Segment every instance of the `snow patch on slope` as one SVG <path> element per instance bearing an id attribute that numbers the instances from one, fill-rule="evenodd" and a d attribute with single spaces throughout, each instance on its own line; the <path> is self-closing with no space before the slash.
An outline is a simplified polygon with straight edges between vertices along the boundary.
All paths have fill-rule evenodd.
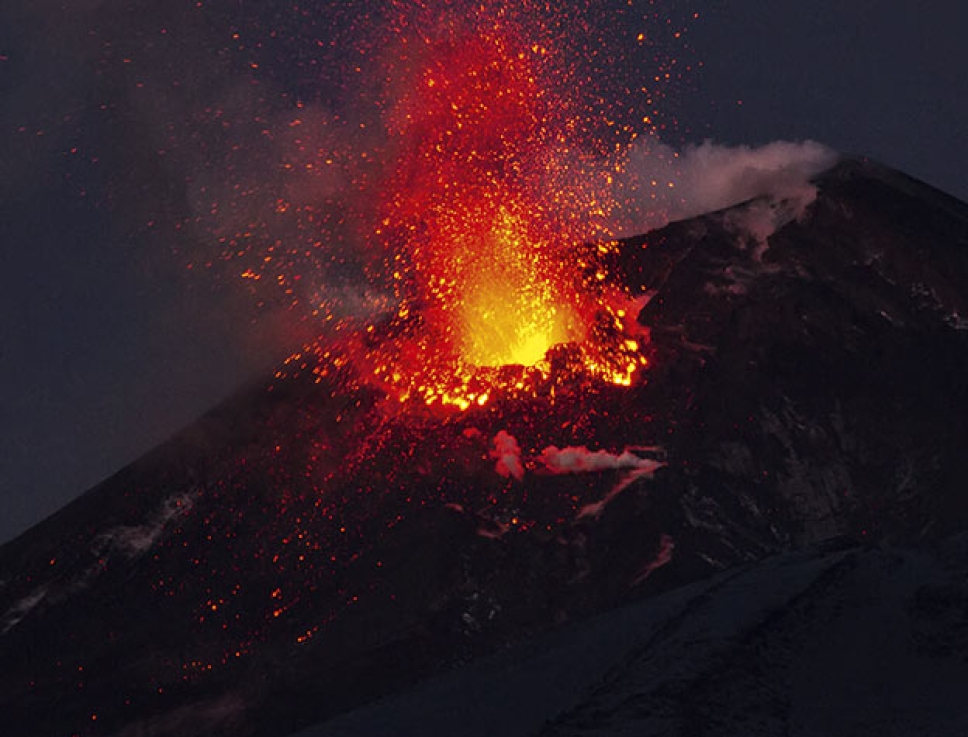
<path id="1" fill-rule="evenodd" d="M 21 622 L 26 616 L 46 598 L 48 592 L 47 587 L 41 587 L 17 602 L 5 613 L 0 623 L 0 634 L 4 634 Z"/>
<path id="2" fill-rule="evenodd" d="M 77 593 L 87 588 L 107 567 L 113 554 L 119 554 L 130 560 L 137 558 L 153 547 L 162 537 L 171 522 L 185 515 L 194 505 L 193 496 L 186 493 L 169 497 L 139 525 L 117 525 L 96 536 L 91 544 L 90 553 L 94 560 L 54 582 L 43 584 L 13 604 L 0 618 L 0 636 L 10 631 L 41 606 L 45 608 L 62 603 Z"/>
<path id="3" fill-rule="evenodd" d="M 96 541 L 96 547 L 99 553 L 107 549 L 113 550 L 121 553 L 130 559 L 141 555 L 153 546 L 161 536 L 166 526 L 173 520 L 186 514 L 193 506 L 192 498 L 187 493 L 165 499 L 159 508 L 142 525 L 120 525 L 112 528 L 101 534 Z"/>

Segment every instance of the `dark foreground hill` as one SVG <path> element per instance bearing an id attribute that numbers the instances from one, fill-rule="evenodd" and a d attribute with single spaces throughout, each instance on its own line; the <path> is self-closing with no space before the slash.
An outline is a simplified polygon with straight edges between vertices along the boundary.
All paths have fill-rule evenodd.
<path id="1" fill-rule="evenodd" d="M 428 737 L 640 737 L 644 735 L 684 735 L 718 737 L 773 737 L 777 735 L 852 735 L 858 737 L 957 735 L 968 733 L 968 711 L 964 704 L 964 685 L 968 680 L 968 536 L 962 534 L 918 550 L 899 548 L 810 549 L 766 559 L 601 615 L 425 682 L 385 699 L 301 732 L 297 737 L 390 737 L 401 734 Z"/>
<path id="2" fill-rule="evenodd" d="M 847 160 L 819 178 L 817 200 L 808 205 L 802 192 L 697 218 L 627 242 L 609 260 L 607 272 L 650 299 L 638 319 L 650 332 L 649 369 L 629 388 L 577 377 L 502 395 L 468 412 L 385 412 L 378 390 L 357 386 L 335 367 L 319 382 L 308 359 L 285 378 L 255 385 L 0 550 L 0 697 L 5 735 L 286 735 L 475 658 L 695 580 L 732 581 L 734 568 L 835 538 L 844 550 L 856 544 L 927 549 L 967 528 L 968 435 L 968 205 L 875 164 Z M 758 661 L 693 667 L 689 689 L 649 678 L 656 661 L 633 640 L 614 679 L 575 696 L 551 716 L 547 734 L 618 734 L 624 718 L 634 734 L 663 733 L 642 715 L 674 713 L 738 699 L 717 677 L 747 678 Z M 789 598 L 733 628 L 769 638 L 769 659 L 783 654 L 784 620 L 800 627 L 795 586 Z M 900 597 L 943 619 L 963 610 L 960 588 L 936 600 L 913 581 Z M 606 452 L 570 468 L 584 471 L 559 475 L 543 460 L 552 446 Z M 508 434 L 520 444 L 523 479 L 499 475 L 495 464 Z M 839 579 L 870 590 L 870 614 L 877 617 L 879 573 Z M 768 702 L 762 734 L 798 733 L 781 719 Z M 856 565 L 879 567 L 891 554 L 852 553 Z M 859 669 L 858 691 L 880 688 L 872 672 Z M 615 714 L 614 732 L 605 730 L 588 712 Z M 669 716 L 672 735 L 704 733 Z M 838 555 L 802 565 L 845 570 Z M 629 707 L 614 702 L 631 692 L 649 692 Z M 799 708 L 810 713 L 811 689 L 804 687 Z M 944 626 L 943 649 L 959 642 Z M 643 607 L 641 630 L 657 626 Z M 707 621 L 733 627 L 726 612 Z M 771 588 L 781 582 L 766 575 L 757 586 Z M 833 668 L 838 649 L 825 651 Z"/>

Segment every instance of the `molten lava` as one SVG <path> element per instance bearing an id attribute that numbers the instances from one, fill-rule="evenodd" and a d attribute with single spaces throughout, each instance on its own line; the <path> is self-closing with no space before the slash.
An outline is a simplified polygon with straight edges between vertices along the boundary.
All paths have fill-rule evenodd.
<path id="1" fill-rule="evenodd" d="M 547 5 L 528 2 L 513 10 L 500 3 L 476 3 L 460 13 L 450 4 L 415 5 L 391 2 L 389 32 L 361 72 L 378 86 L 363 93 L 359 128 L 366 131 L 366 148 L 325 156 L 325 162 L 362 160 L 360 167 L 343 167 L 345 207 L 322 206 L 307 210 L 314 223 L 342 224 L 355 235 L 334 241 L 332 263 L 349 265 L 358 260 L 368 282 L 363 299 L 370 310 L 349 308 L 342 293 L 322 287 L 322 297 L 312 296 L 313 316 L 326 320 L 323 334 L 290 359 L 290 368 L 309 364 L 301 356 L 312 354 L 322 375 L 348 366 L 359 383 L 374 385 L 392 398 L 467 408 L 484 404 L 501 392 L 531 392 L 563 378 L 628 386 L 646 361 L 633 298 L 605 266 L 612 248 L 613 178 L 621 172 L 622 153 L 637 135 L 624 120 L 621 106 L 609 110 L 582 64 L 583 54 L 611 53 L 589 17 L 567 31 Z M 279 273 L 275 279 L 292 293 L 306 269 L 300 274 Z M 651 107 L 655 93 L 641 88 Z M 309 277 L 327 284 L 326 274 Z"/>
<path id="2" fill-rule="evenodd" d="M 563 84 L 567 81 L 550 61 L 548 47 L 528 41 L 524 30 L 498 18 L 482 26 L 461 23 L 408 39 L 395 52 L 392 81 L 396 96 L 385 116 L 393 158 L 380 185 L 379 224 L 368 239 L 376 255 L 369 269 L 376 282 L 390 274 L 389 287 L 399 302 L 391 345 L 371 345 L 364 349 L 372 374 L 394 387 L 403 398 L 413 395 L 466 408 L 488 396 L 481 373 L 481 367 L 518 366 L 544 368 L 547 351 L 557 344 L 584 344 L 578 353 L 590 374 L 623 384 L 643 361 L 630 335 L 619 339 L 598 333 L 596 345 L 585 345 L 594 325 L 611 322 L 612 333 L 625 329 L 617 315 L 622 295 L 609 294 L 585 274 L 590 264 L 578 256 L 581 243 L 609 238 L 601 223 L 609 208 L 604 193 L 608 175 L 583 168 L 579 141 L 573 140 L 573 109 Z"/>
<path id="3" fill-rule="evenodd" d="M 477 366 L 497 366 L 507 364 L 536 365 L 552 345 L 582 338 L 581 326 L 573 307 L 556 294 L 555 274 L 540 260 L 546 244 L 530 242 L 526 224 L 506 211 L 499 212 L 485 232 L 457 243 L 456 261 L 466 265 L 461 278 L 463 283 L 456 304 L 460 355 L 467 363 Z"/>
<path id="4" fill-rule="evenodd" d="M 404 303 L 422 305 L 434 340 L 432 361 L 442 355 L 475 366 L 538 363 L 553 344 L 582 339 L 584 330 L 573 303 L 573 275 L 562 261 L 562 245 L 575 236 L 545 202 L 546 172 L 555 136 L 554 117 L 541 66 L 543 48 L 526 48 L 511 30 L 498 25 L 473 36 L 423 40 L 417 68 L 404 83 L 405 89 L 390 114 L 389 127 L 399 153 L 384 189 L 382 248 L 392 262 L 410 267 L 394 273 L 396 294 Z"/>

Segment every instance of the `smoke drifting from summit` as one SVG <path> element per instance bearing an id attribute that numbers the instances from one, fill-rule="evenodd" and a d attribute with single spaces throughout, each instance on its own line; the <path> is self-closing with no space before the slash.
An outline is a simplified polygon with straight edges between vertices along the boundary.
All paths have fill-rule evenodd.
<path id="1" fill-rule="evenodd" d="M 756 147 L 719 145 L 709 140 L 677 150 L 653 138 L 632 146 L 615 165 L 621 170 L 615 177 L 613 193 L 616 202 L 610 226 L 617 237 L 630 236 L 656 229 L 672 222 L 719 210 L 759 197 L 811 202 L 816 193 L 809 180 L 835 164 L 838 154 L 824 145 L 813 141 L 791 142 L 779 141 Z"/>

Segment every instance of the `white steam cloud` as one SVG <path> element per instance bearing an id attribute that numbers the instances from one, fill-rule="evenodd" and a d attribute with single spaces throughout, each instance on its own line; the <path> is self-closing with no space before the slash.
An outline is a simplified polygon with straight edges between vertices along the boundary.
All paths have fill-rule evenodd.
<path id="1" fill-rule="evenodd" d="M 636 455 L 631 449 L 627 449 L 620 454 L 614 454 L 604 450 L 590 451 L 586 446 L 572 446 L 561 449 L 552 445 L 544 449 L 538 459 L 546 470 L 554 474 L 577 473 L 629 469 L 646 470 L 650 473 L 663 465 L 662 463 Z M 638 450 L 655 450 L 654 448 Z"/>
<path id="2" fill-rule="evenodd" d="M 579 510 L 577 518 L 598 517 L 609 503 L 631 484 L 641 478 L 651 478 L 655 471 L 666 464 L 636 455 L 633 450 L 655 452 L 658 448 L 638 448 L 626 449 L 620 454 L 614 454 L 604 450 L 591 451 L 585 446 L 560 448 L 553 445 L 544 449 L 537 460 L 552 474 L 584 473 L 612 470 L 627 471 L 612 490 L 601 500 L 584 506 Z"/>
<path id="3" fill-rule="evenodd" d="M 652 477 L 655 471 L 667 464 L 636 454 L 662 452 L 660 447 L 630 447 L 617 454 L 604 450 L 591 451 L 586 446 L 571 446 L 562 448 L 552 445 L 547 447 L 533 460 L 540 472 L 555 475 L 617 471 L 623 472 L 617 484 L 599 501 L 583 506 L 577 514 L 577 519 L 588 517 L 598 517 L 609 503 L 630 485 L 639 479 Z M 526 475 L 520 446 L 516 438 L 505 430 L 501 430 L 493 437 L 490 458 L 496 461 L 495 470 L 500 476 L 522 481 Z M 486 536 L 499 536 L 507 529 L 501 529 L 494 533 L 480 533 Z"/>
<path id="4" fill-rule="evenodd" d="M 680 152 L 653 139 L 633 146 L 615 166 L 620 172 L 613 179 L 613 195 L 617 205 L 610 224 L 617 236 L 630 236 L 650 231 L 675 221 L 715 211 L 757 198 L 795 202 L 794 211 L 799 214 L 816 197 L 816 190 L 809 180 L 837 163 L 837 154 L 827 147 L 814 141 L 770 143 L 759 147 L 718 145 L 710 141 L 687 147 Z M 758 227 L 755 237 L 764 238 L 765 227 Z"/>
<path id="5" fill-rule="evenodd" d="M 494 438 L 490 456 L 496 460 L 496 472 L 504 478 L 513 478 L 520 481 L 524 476 L 524 469 L 521 459 L 521 450 L 516 438 L 504 430 L 500 430 Z"/>

